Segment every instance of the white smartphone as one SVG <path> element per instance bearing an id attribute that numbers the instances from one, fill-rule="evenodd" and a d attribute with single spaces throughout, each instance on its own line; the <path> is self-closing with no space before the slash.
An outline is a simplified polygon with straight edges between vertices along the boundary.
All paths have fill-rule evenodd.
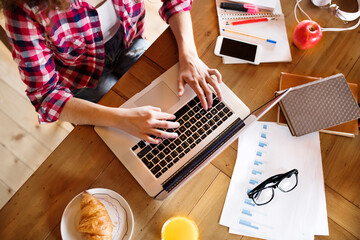
<path id="1" fill-rule="evenodd" d="M 215 49 L 214 50 L 214 54 L 218 56 L 229 57 L 231 57 L 242 60 L 245 62 L 257 65 L 260 63 L 262 50 L 262 46 L 257 44 L 247 42 L 222 36 L 218 36 L 216 43 Z"/>

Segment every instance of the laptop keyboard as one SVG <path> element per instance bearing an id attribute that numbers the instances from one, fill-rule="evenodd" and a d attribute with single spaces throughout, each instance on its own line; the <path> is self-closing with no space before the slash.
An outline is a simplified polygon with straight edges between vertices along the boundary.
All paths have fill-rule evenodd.
<path id="1" fill-rule="evenodd" d="M 176 116 L 176 120 L 181 125 L 176 129 L 166 129 L 167 132 L 176 132 L 179 136 L 175 139 L 164 139 L 164 141 L 158 144 L 149 144 L 142 140 L 132 147 L 132 151 L 136 153 L 136 154 L 157 179 L 158 178 L 176 163 L 198 144 L 202 141 L 218 127 L 230 117 L 234 113 L 227 106 L 214 95 L 213 102 L 213 107 L 206 112 L 202 107 L 199 98 L 196 96 L 174 114 Z"/>

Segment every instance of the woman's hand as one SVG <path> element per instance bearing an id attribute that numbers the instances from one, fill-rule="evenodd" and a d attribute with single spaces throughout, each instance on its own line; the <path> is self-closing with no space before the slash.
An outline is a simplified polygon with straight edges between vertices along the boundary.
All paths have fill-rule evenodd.
<path id="1" fill-rule="evenodd" d="M 189 84 L 189 85 L 195 92 L 199 98 L 202 105 L 205 110 L 211 108 L 213 101 L 213 92 L 210 86 L 214 89 L 219 99 L 222 100 L 222 96 L 220 88 L 222 77 L 218 70 L 214 69 L 209 69 L 207 65 L 200 59 L 196 53 L 180 58 L 180 65 L 178 81 L 178 94 L 180 98 L 184 94 L 184 90 L 185 84 Z"/>
<path id="2" fill-rule="evenodd" d="M 163 112 L 158 108 L 150 106 L 141 107 L 128 109 L 121 108 L 117 109 L 119 112 L 119 121 L 117 126 L 113 126 L 128 132 L 130 134 L 140 138 L 152 144 L 156 144 L 160 143 L 162 138 L 176 138 L 177 134 L 174 132 L 169 132 L 160 129 L 173 129 L 179 127 L 179 123 L 167 120 L 175 120 L 175 115 Z"/>

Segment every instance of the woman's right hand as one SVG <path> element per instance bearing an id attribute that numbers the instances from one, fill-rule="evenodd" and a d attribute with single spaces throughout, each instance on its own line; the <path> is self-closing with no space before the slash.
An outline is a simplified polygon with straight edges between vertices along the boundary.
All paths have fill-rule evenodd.
<path id="1" fill-rule="evenodd" d="M 164 112 L 162 112 L 160 108 L 149 106 L 143 106 L 145 107 L 129 108 L 131 109 L 121 108 L 117 108 L 118 113 L 120 117 L 119 117 L 117 121 L 115 119 L 115 127 L 123 130 L 130 134 L 135 136 L 148 142 L 152 144 L 157 144 L 161 142 L 163 138 L 172 138 L 172 139 L 177 137 L 177 133 L 173 132 L 168 132 L 161 129 L 173 129 L 179 127 L 179 123 L 172 121 L 176 119 L 175 115 Z"/>

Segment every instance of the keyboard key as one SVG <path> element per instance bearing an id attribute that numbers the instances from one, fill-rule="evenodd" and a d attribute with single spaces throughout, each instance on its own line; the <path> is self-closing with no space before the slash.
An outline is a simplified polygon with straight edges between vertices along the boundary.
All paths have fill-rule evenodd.
<path id="1" fill-rule="evenodd" d="M 212 115 L 209 111 L 206 115 L 207 118 L 210 119 L 212 118 Z"/>
<path id="2" fill-rule="evenodd" d="M 192 132 L 196 132 L 197 128 L 194 124 L 193 127 L 192 125 L 190 129 Z"/>
<path id="3" fill-rule="evenodd" d="M 158 164 L 162 167 L 163 167 L 167 165 L 166 161 L 164 160 L 163 160 Z"/>
<path id="4" fill-rule="evenodd" d="M 169 148 L 165 148 L 167 149 L 164 149 L 163 153 L 166 155 L 168 155 L 170 153 L 170 149 Z"/>
<path id="5" fill-rule="evenodd" d="M 224 103 L 220 102 L 216 107 L 216 109 L 220 111 L 221 109 L 225 107 Z"/>
<path id="6" fill-rule="evenodd" d="M 213 117 L 213 119 L 216 123 L 217 122 L 220 120 L 220 117 L 216 115 L 216 116 Z"/>
<path id="7" fill-rule="evenodd" d="M 224 115 L 225 116 L 226 115 L 222 112 L 219 112 L 218 115 L 221 119 Z"/>
<path id="8" fill-rule="evenodd" d="M 174 159 L 170 156 L 167 156 L 165 159 L 168 164 L 170 162 Z"/>
<path id="9" fill-rule="evenodd" d="M 162 144 L 159 144 L 157 147 L 158 150 L 161 151 L 166 147 Z"/>
<path id="10" fill-rule="evenodd" d="M 191 136 L 195 139 L 199 138 L 199 135 L 196 133 L 195 133 Z"/>
<path id="11" fill-rule="evenodd" d="M 177 157 L 178 153 L 176 151 L 173 151 L 173 153 L 172 151 L 170 155 L 174 158 Z"/>
<path id="12" fill-rule="evenodd" d="M 163 159 L 165 156 L 166 155 L 162 152 L 161 151 L 158 155 L 159 160 L 160 159 Z"/>
<path id="13" fill-rule="evenodd" d="M 204 130 L 200 128 L 197 132 L 200 136 L 205 132 Z"/>
<path id="14" fill-rule="evenodd" d="M 179 129 L 179 130 L 182 134 L 185 130 L 186 132 L 186 128 L 183 126 L 182 125 Z"/>
<path id="15" fill-rule="evenodd" d="M 194 99 L 192 100 L 187 104 L 191 107 L 191 108 L 195 106 L 197 103 Z"/>
<path id="16" fill-rule="evenodd" d="M 226 113 L 227 113 L 231 110 L 227 107 L 226 107 L 222 110 Z"/>
<path id="17" fill-rule="evenodd" d="M 199 121 L 197 122 L 195 123 L 197 124 L 195 124 L 197 128 L 203 127 L 202 126 L 203 124 Z"/>
<path id="18" fill-rule="evenodd" d="M 147 145 L 145 148 L 140 151 L 137 155 L 139 158 L 143 158 L 151 149 L 150 145 Z"/>
<path id="19" fill-rule="evenodd" d="M 132 147 L 132 151 L 134 151 L 140 146 L 136 145 Z"/>
<path id="20" fill-rule="evenodd" d="M 156 156 L 159 152 L 159 150 L 157 150 L 156 148 L 152 150 L 152 154 Z"/>
<path id="21" fill-rule="evenodd" d="M 199 144 L 201 142 L 201 138 L 199 138 L 194 142 L 197 144 Z"/>
<path id="22" fill-rule="evenodd" d="M 190 122 L 186 122 L 185 125 L 185 126 L 187 129 L 191 127 L 191 123 Z"/>
<path id="23" fill-rule="evenodd" d="M 200 111 L 201 116 L 202 115 L 205 115 L 206 113 L 205 109 L 202 108 Z"/>
<path id="24" fill-rule="evenodd" d="M 190 145 L 191 150 L 192 149 L 197 145 L 194 143 Z"/>
<path id="25" fill-rule="evenodd" d="M 202 116 L 200 113 L 196 113 L 195 116 L 195 117 L 198 121 Z"/>
<path id="26" fill-rule="evenodd" d="M 187 154 L 190 150 L 190 148 L 187 148 L 184 150 L 185 154 Z"/>
<path id="27" fill-rule="evenodd" d="M 187 113 L 188 115 L 188 116 L 192 117 L 195 113 L 195 112 L 191 110 Z"/>
<path id="28" fill-rule="evenodd" d="M 156 174 L 155 177 L 158 178 L 163 174 L 160 172 Z"/>
<path id="29" fill-rule="evenodd" d="M 222 121 L 226 121 L 228 118 L 229 117 L 225 116 L 222 118 Z"/>
<path id="30" fill-rule="evenodd" d="M 180 119 L 176 122 L 178 122 L 180 126 L 184 124 L 184 120 L 183 119 Z"/>
<path id="31" fill-rule="evenodd" d="M 149 169 L 150 169 L 155 165 L 151 162 L 147 162 L 149 163 L 145 164 L 148 168 Z"/>
<path id="32" fill-rule="evenodd" d="M 178 118 L 179 118 L 185 114 L 186 114 L 187 111 L 191 109 L 186 105 L 184 106 L 180 109 L 174 114 L 178 120 Z"/>
<path id="33" fill-rule="evenodd" d="M 201 109 L 197 106 L 196 105 L 193 109 L 193 110 L 195 113 L 199 111 Z"/>
<path id="34" fill-rule="evenodd" d="M 233 115 L 233 113 L 231 111 L 227 113 L 228 118 L 229 117 Z"/>
<path id="35" fill-rule="evenodd" d="M 181 145 L 184 149 L 188 147 L 189 146 L 188 142 L 184 141 Z"/>
<path id="36" fill-rule="evenodd" d="M 175 150 L 179 153 L 183 151 L 183 148 L 180 146 Z"/>
<path id="37" fill-rule="evenodd" d="M 169 168 L 173 166 L 174 165 L 171 161 L 167 166 L 167 168 Z"/>
<path id="38" fill-rule="evenodd" d="M 214 115 L 218 114 L 217 113 L 217 112 L 216 108 L 213 108 L 209 111 Z"/>
<path id="39" fill-rule="evenodd" d="M 201 138 L 202 140 L 206 138 L 207 136 L 208 135 L 204 134 L 200 136 L 202 137 Z"/>
<path id="40" fill-rule="evenodd" d="M 179 156 L 179 158 L 181 158 L 185 156 L 185 153 L 182 152 Z"/>
<path id="41" fill-rule="evenodd" d="M 186 136 L 188 137 L 192 134 L 190 130 L 187 130 L 185 133 Z"/>
<path id="42" fill-rule="evenodd" d="M 169 169 L 166 167 L 162 169 L 161 172 L 164 173 Z"/>
<path id="43" fill-rule="evenodd" d="M 181 141 L 185 141 L 187 137 L 186 136 L 185 134 L 184 134 L 180 136 Z"/>
<path id="44" fill-rule="evenodd" d="M 212 126 L 216 123 L 212 120 L 211 120 L 208 122 L 210 126 Z"/>
<path id="45" fill-rule="evenodd" d="M 187 139 L 188 144 L 189 143 L 190 144 L 194 142 L 194 139 L 190 137 Z"/>
<path id="46" fill-rule="evenodd" d="M 154 164 L 156 164 L 160 161 L 159 158 L 156 157 L 151 160 Z"/>
<path id="47" fill-rule="evenodd" d="M 160 171 L 161 167 L 158 165 L 157 165 L 151 169 L 151 171 L 154 175 L 155 174 Z"/>
<path id="48" fill-rule="evenodd" d="M 194 116 L 193 118 L 190 119 L 190 122 L 191 124 L 195 124 L 197 120 Z"/>
<path id="49" fill-rule="evenodd" d="M 167 138 L 164 142 L 163 140 L 163 144 L 164 146 L 168 146 L 170 143 L 170 142 Z"/>
<path id="50" fill-rule="evenodd" d="M 201 118 L 200 122 L 201 121 L 204 125 L 207 121 L 206 117 L 202 117 L 204 118 Z"/>
<path id="51" fill-rule="evenodd" d="M 213 106 L 216 106 L 220 101 L 217 97 L 213 99 Z"/>
<path id="52" fill-rule="evenodd" d="M 155 156 L 151 153 L 148 153 L 146 156 L 147 159 L 150 160 Z"/>
<path id="53" fill-rule="evenodd" d="M 138 144 L 138 145 L 141 149 L 145 147 L 146 145 L 144 141 L 140 141 Z"/>
<path id="54" fill-rule="evenodd" d="M 181 144 L 181 140 L 178 138 L 177 138 L 174 143 L 177 147 L 178 146 Z"/>
<path id="55" fill-rule="evenodd" d="M 175 163 L 179 161 L 179 158 L 178 157 L 174 159 L 173 162 Z"/>
<path id="56" fill-rule="evenodd" d="M 171 143 L 169 147 L 171 149 L 169 150 L 174 150 L 176 147 L 177 146 L 173 143 Z"/>
<path id="57" fill-rule="evenodd" d="M 184 121 L 188 121 L 189 120 L 189 116 L 187 115 L 185 115 L 182 117 Z"/>

